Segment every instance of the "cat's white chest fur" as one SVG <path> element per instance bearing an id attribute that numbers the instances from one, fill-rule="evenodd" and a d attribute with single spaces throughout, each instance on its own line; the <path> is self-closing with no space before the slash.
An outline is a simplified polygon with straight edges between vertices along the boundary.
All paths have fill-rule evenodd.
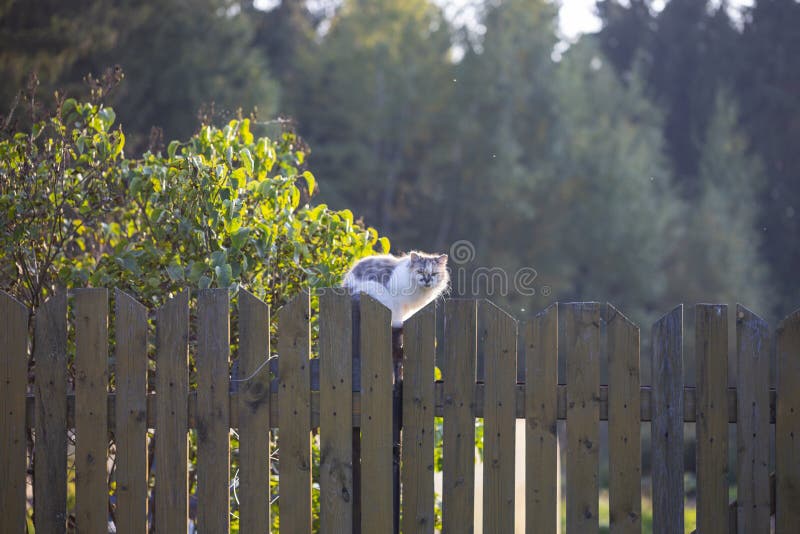
<path id="1" fill-rule="evenodd" d="M 406 256 L 397 257 L 389 255 L 374 256 L 365 258 L 356 263 L 345 276 L 343 285 L 355 293 L 362 292 L 371 296 L 380 302 L 392 312 L 392 327 L 400 327 L 404 321 L 442 294 L 449 284 L 449 276 L 446 269 L 447 255 L 434 255 L 413 252 Z"/>

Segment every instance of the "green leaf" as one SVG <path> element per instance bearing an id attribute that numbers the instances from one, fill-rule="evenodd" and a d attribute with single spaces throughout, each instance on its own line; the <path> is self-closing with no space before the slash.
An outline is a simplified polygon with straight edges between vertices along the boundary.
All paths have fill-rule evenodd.
<path id="1" fill-rule="evenodd" d="M 173 282 L 184 281 L 184 268 L 181 266 L 176 264 L 172 264 L 167 266 L 166 270 L 168 275 Z"/>
<path id="2" fill-rule="evenodd" d="M 105 130 L 108 130 L 113 124 L 115 120 L 116 115 L 113 109 L 109 107 L 105 107 L 98 112 L 98 115 L 102 122 L 105 127 Z"/>
<path id="3" fill-rule="evenodd" d="M 309 195 L 313 195 L 316 187 L 316 179 L 310 171 L 303 172 L 303 177 L 304 177 L 309 191 Z"/>
<path id="4" fill-rule="evenodd" d="M 242 227 L 237 230 L 231 235 L 232 246 L 236 249 L 241 249 L 246 242 L 249 236 L 250 232 L 250 228 Z"/>
<path id="5" fill-rule="evenodd" d="M 199 279 L 198 284 L 199 289 L 207 289 L 210 287 L 211 283 L 211 278 L 205 275 L 204 275 Z"/>
<path id="6" fill-rule="evenodd" d="M 223 265 L 227 263 L 227 253 L 222 250 L 219 250 L 212 252 L 210 258 L 212 267 L 215 267 Z"/>
<path id="7" fill-rule="evenodd" d="M 189 280 L 193 283 L 198 282 L 200 278 L 206 270 L 206 264 L 200 261 L 192 261 L 189 274 Z"/>
<path id="8" fill-rule="evenodd" d="M 232 277 L 232 267 L 228 264 L 223 265 L 215 267 L 215 273 L 217 277 L 219 287 L 223 287 L 227 288 L 231 285 Z"/>
<path id="9" fill-rule="evenodd" d="M 169 159 L 174 159 L 175 155 L 180 143 L 176 140 L 174 140 L 169 143 L 167 151 Z"/>
<path id="10" fill-rule="evenodd" d="M 244 165 L 248 172 L 252 174 L 254 169 L 254 163 L 252 155 L 248 148 L 244 148 L 238 153 Z"/>
<path id="11" fill-rule="evenodd" d="M 378 241 L 380 248 L 382 254 L 388 254 L 390 249 L 390 242 L 388 238 L 386 237 L 381 237 Z"/>

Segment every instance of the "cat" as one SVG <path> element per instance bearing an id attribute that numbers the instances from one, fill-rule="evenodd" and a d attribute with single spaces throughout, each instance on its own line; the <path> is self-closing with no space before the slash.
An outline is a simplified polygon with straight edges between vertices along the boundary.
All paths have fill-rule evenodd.
<path id="1" fill-rule="evenodd" d="M 390 309 L 392 317 L 392 327 L 397 328 L 401 327 L 404 321 L 445 292 L 449 285 L 449 277 L 446 254 L 430 254 L 413 251 L 409 254 L 398 257 L 391 255 L 377 255 L 364 258 L 355 263 L 344 277 L 343 286 L 355 293 L 362 292 L 371 296 Z"/>

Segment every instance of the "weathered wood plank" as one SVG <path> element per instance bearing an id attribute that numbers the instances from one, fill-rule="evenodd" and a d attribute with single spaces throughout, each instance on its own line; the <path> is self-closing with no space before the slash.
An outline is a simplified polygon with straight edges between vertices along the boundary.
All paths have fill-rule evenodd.
<path id="1" fill-rule="evenodd" d="M 186 532 L 188 521 L 188 474 L 187 470 L 188 454 L 188 407 L 185 401 L 188 393 L 188 364 L 189 292 L 184 290 L 164 304 L 156 313 L 156 390 L 158 394 L 156 401 L 156 415 L 158 426 L 155 432 L 155 532 Z"/>
<path id="2" fill-rule="evenodd" d="M 319 297 L 320 318 L 319 325 L 320 453 L 320 532 L 334 534 L 353 531 L 353 484 L 351 423 L 352 419 L 352 310 L 350 295 L 326 289 Z"/>
<path id="3" fill-rule="evenodd" d="M 34 473 L 34 510 L 36 531 L 54 533 L 65 532 L 66 526 L 67 468 L 66 381 L 67 303 L 65 291 L 57 291 L 38 310 L 34 320 L 35 324 L 34 344 L 36 413 Z"/>
<path id="4" fill-rule="evenodd" d="M 280 356 L 279 373 L 279 446 L 280 450 L 279 507 L 281 531 L 302 534 L 311 532 L 311 454 L 310 431 L 310 303 L 308 293 L 303 292 L 287 303 L 279 312 L 278 351 Z"/>
<path id="5" fill-rule="evenodd" d="M 148 489 L 147 444 L 147 309 L 123 291 L 115 290 L 115 334 L 116 338 L 115 365 L 116 400 L 115 407 L 117 424 L 114 433 L 116 452 L 116 526 L 118 534 L 142 533 L 147 529 L 147 493 Z M 109 410 L 110 416 L 115 410 Z"/>
<path id="6" fill-rule="evenodd" d="M 466 534 L 474 532 L 474 483 L 475 395 L 475 380 L 477 349 L 477 306 L 475 300 L 446 300 L 445 310 L 443 379 L 443 493 L 442 497 L 443 519 L 443 533 Z"/>
<path id="7" fill-rule="evenodd" d="M 28 382 L 27 372 L 28 352 L 28 326 L 29 310 L 7 293 L 0 291 L 0 320 L 4 326 L 0 330 L 0 430 L 0 480 L 0 532 L 23 532 L 25 528 L 26 484 L 26 386 Z"/>
<path id="8" fill-rule="evenodd" d="M 198 527 L 205 532 L 224 533 L 229 532 L 229 492 L 230 474 L 229 369 L 230 337 L 229 314 L 229 294 L 227 288 L 201 290 L 198 294 L 197 327 L 198 344 L 196 361 L 198 398 L 196 422 L 198 457 L 197 475 Z"/>
<path id="9" fill-rule="evenodd" d="M 738 530 L 743 534 L 770 531 L 769 448 L 770 444 L 769 403 L 769 333 L 767 323 L 742 305 L 737 305 L 737 356 L 738 364 L 737 407 L 737 516 Z"/>
<path id="10" fill-rule="evenodd" d="M 696 384 L 699 394 L 697 406 L 697 511 L 697 528 L 701 533 L 728 533 L 728 491 L 727 484 L 728 438 L 726 397 L 728 374 L 727 370 L 728 348 L 727 305 L 697 304 L 695 315 L 695 332 Z"/>
<path id="11" fill-rule="evenodd" d="M 103 288 L 92 288 L 75 290 L 75 413 L 76 443 L 75 459 L 76 473 L 76 528 L 83 533 L 106 533 L 108 529 L 108 489 L 107 466 L 108 436 L 107 426 L 108 352 L 108 290 Z"/>
<path id="12" fill-rule="evenodd" d="M 609 452 L 609 479 L 610 531 L 615 534 L 641 533 L 641 452 L 640 427 L 640 329 L 609 303 L 607 309 L 607 350 L 609 362 L 608 432 Z"/>
<path id="13" fill-rule="evenodd" d="M 485 299 L 481 304 L 484 309 L 485 324 L 481 327 L 486 331 L 484 350 L 485 358 L 484 443 L 483 490 L 483 532 L 513 532 L 515 516 L 515 432 L 516 428 L 515 413 L 516 358 L 517 350 L 517 323 L 512 317 Z"/>
<path id="14" fill-rule="evenodd" d="M 270 519 L 269 466 L 270 399 L 270 371 L 268 365 L 264 365 L 270 354 L 270 337 L 269 333 L 270 315 L 268 306 L 246 290 L 240 289 L 238 306 L 239 312 L 239 371 L 238 418 L 239 448 L 239 515 L 241 532 L 269 532 Z"/>
<path id="15" fill-rule="evenodd" d="M 432 303 L 404 323 L 403 388 L 403 424 L 402 439 L 403 461 L 401 478 L 403 495 L 403 519 L 402 532 L 409 534 L 432 534 L 434 529 L 434 369 L 436 324 L 435 308 Z"/>
<path id="16" fill-rule="evenodd" d="M 660 459 L 652 464 L 653 486 L 653 522 L 654 534 L 674 534 L 684 532 L 683 501 L 684 497 L 683 480 L 683 425 L 682 328 L 683 308 L 681 304 L 656 322 L 652 331 L 653 356 L 652 371 L 652 423 L 651 427 L 652 457 Z"/>
<path id="17" fill-rule="evenodd" d="M 392 532 L 393 504 L 392 410 L 392 387 L 393 381 L 391 320 L 389 310 L 369 296 L 362 294 L 360 299 L 361 315 L 361 406 L 362 410 L 361 427 L 361 531 L 365 533 L 374 532 Z"/>
<path id="18" fill-rule="evenodd" d="M 782 321 L 777 330 L 777 371 L 776 442 L 776 534 L 787 534 L 796 532 L 800 521 L 800 439 L 800 310 L 797 310 Z"/>
<path id="19" fill-rule="evenodd" d="M 526 464 L 526 504 L 525 509 L 527 534 L 551 534 L 560 530 L 560 503 L 558 497 L 558 455 L 556 394 L 558 365 L 558 304 L 552 304 L 523 328 L 523 340 L 526 362 L 525 370 Z"/>
<path id="20" fill-rule="evenodd" d="M 567 532 L 596 532 L 599 527 L 598 493 L 599 489 L 599 380 L 600 358 L 600 307 L 598 303 L 569 303 L 564 306 L 565 320 L 565 335 L 567 366 L 567 445 L 566 466 L 567 488 Z"/>

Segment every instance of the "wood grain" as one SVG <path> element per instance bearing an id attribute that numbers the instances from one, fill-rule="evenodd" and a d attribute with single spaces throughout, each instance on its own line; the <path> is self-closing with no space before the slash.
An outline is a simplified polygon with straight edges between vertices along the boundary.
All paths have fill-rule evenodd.
<path id="1" fill-rule="evenodd" d="M 76 345 L 75 368 L 75 417 L 76 439 L 75 461 L 76 471 L 75 493 L 76 499 L 76 528 L 83 533 L 106 533 L 108 529 L 108 486 L 107 463 L 108 439 L 107 423 L 108 363 L 108 290 L 101 288 L 75 289 L 75 341 Z"/>
<path id="2" fill-rule="evenodd" d="M 241 532 L 270 532 L 269 455 L 270 409 L 271 405 L 270 368 L 265 363 L 270 354 L 270 337 L 269 333 L 270 315 L 268 306 L 246 290 L 240 289 L 238 305 L 239 313 L 239 374 L 238 415 L 239 449 L 239 515 Z M 232 401 L 233 407 L 238 404 Z"/>
<path id="3" fill-rule="evenodd" d="M 598 303 L 570 303 L 563 306 L 565 318 L 565 336 L 567 367 L 567 451 L 566 459 L 567 495 L 567 532 L 596 532 L 599 527 L 598 495 L 599 487 L 599 380 L 600 358 L 600 307 Z"/>
<path id="4" fill-rule="evenodd" d="M 327 289 L 319 296 L 320 317 L 319 321 L 320 457 L 320 532 L 334 534 L 341 532 L 351 532 L 353 528 L 353 484 L 351 423 L 352 417 L 352 308 L 350 295 Z"/>
<path id="5" fill-rule="evenodd" d="M 696 383 L 699 393 L 697 408 L 697 528 L 701 533 L 728 533 L 728 490 L 727 483 L 728 437 L 726 396 L 728 375 L 728 347 L 727 306 L 715 304 L 697 304 L 695 315 L 695 331 Z"/>
<path id="6" fill-rule="evenodd" d="M 34 476 L 34 510 L 36 531 L 54 533 L 65 532 L 66 527 L 67 469 L 67 417 L 66 392 L 67 372 L 66 353 L 67 331 L 66 323 L 67 307 L 66 292 L 57 290 L 39 309 L 35 317 L 34 351 L 35 371 L 35 382 L 34 386 L 36 405 Z"/>
<path id="7" fill-rule="evenodd" d="M 800 431 L 800 309 L 781 321 L 777 331 L 777 371 L 776 445 L 776 534 L 784 534 L 795 533 L 800 523 Z"/>
<path id="8" fill-rule="evenodd" d="M 736 323 L 737 327 L 737 356 L 739 373 L 737 379 L 737 520 L 739 532 L 768 532 L 770 528 L 769 450 L 770 446 L 769 399 L 769 331 L 765 321 L 743 306 L 737 305 Z"/>
<path id="9" fill-rule="evenodd" d="M 197 327 L 198 344 L 196 361 L 198 398 L 196 422 L 198 463 L 197 470 L 198 527 L 204 532 L 229 533 L 230 436 L 229 407 L 229 356 L 230 350 L 229 293 L 227 288 L 201 290 L 198 293 Z"/>
<path id="10" fill-rule="evenodd" d="M 477 306 L 475 300 L 446 300 L 445 309 L 443 380 L 443 490 L 442 501 L 444 534 L 474 533 L 474 472 L 475 454 L 474 450 L 475 430 L 475 379 L 477 352 Z"/>
<path id="11" fill-rule="evenodd" d="M 392 407 L 392 386 L 393 380 L 391 315 L 388 309 L 367 295 L 362 294 L 360 299 L 361 321 L 361 405 L 362 409 L 361 428 L 361 532 L 392 532 L 393 506 Z"/>
<path id="12" fill-rule="evenodd" d="M 26 504 L 26 398 L 28 351 L 28 327 L 29 309 L 5 292 L 0 291 L 0 319 L 4 325 L 0 332 L 0 430 L 0 478 L 0 532 L 23 532 L 25 528 Z"/>
<path id="13" fill-rule="evenodd" d="M 279 373 L 279 394 L 278 399 L 280 432 L 279 437 L 280 460 L 279 491 L 279 507 L 281 531 L 302 534 L 311 533 L 311 474 L 310 411 L 310 303 L 308 293 L 302 292 L 290 301 L 279 311 L 278 352 L 280 356 Z"/>
<path id="14" fill-rule="evenodd" d="M 188 521 L 188 407 L 185 401 L 188 393 L 188 364 L 189 292 L 184 290 L 164 304 L 156 313 L 156 390 L 158 394 L 156 400 L 156 410 L 157 428 L 155 432 L 155 532 L 186 532 Z"/>
<path id="15" fill-rule="evenodd" d="M 116 338 L 115 365 L 116 401 L 114 410 L 109 410 L 109 415 L 116 413 L 116 419 L 119 423 L 114 430 L 116 453 L 116 525 L 118 534 L 142 533 L 147 529 L 147 493 L 148 489 L 147 436 L 147 309 L 123 291 L 115 290 L 115 334 Z"/>
<path id="16" fill-rule="evenodd" d="M 641 462 L 640 415 L 640 329 L 609 303 L 606 316 L 607 328 L 607 350 L 609 362 L 608 425 L 609 459 L 609 481 L 610 531 L 615 534 L 641 533 Z"/>
<path id="17" fill-rule="evenodd" d="M 653 534 L 672 534 L 684 532 L 683 502 L 684 498 L 683 479 L 684 464 L 683 459 L 683 400 L 682 327 L 683 305 L 677 307 L 656 322 L 652 332 L 653 354 L 652 373 L 652 421 L 651 428 L 652 456 L 661 460 L 653 462 L 652 470 L 653 482 Z"/>
<path id="18" fill-rule="evenodd" d="M 402 439 L 403 463 L 401 476 L 403 496 L 403 517 L 402 532 L 410 534 L 433 534 L 434 526 L 434 370 L 436 324 L 435 307 L 432 303 L 404 323 L 403 386 L 403 426 Z"/>
<path id="19" fill-rule="evenodd" d="M 526 362 L 525 370 L 526 464 L 525 502 L 526 532 L 530 534 L 551 534 L 560 530 L 560 500 L 558 496 L 558 468 L 557 403 L 556 395 L 558 363 L 558 304 L 553 304 L 536 316 L 534 320 L 523 328 L 523 342 Z"/>
<path id="20" fill-rule="evenodd" d="M 514 387 L 516 383 L 517 325 L 513 318 L 490 302 L 483 300 L 480 305 L 484 308 L 484 328 L 486 333 L 484 349 L 486 382 L 484 402 L 483 526 L 484 532 L 513 532 L 515 515 L 515 432 L 516 428 Z"/>

